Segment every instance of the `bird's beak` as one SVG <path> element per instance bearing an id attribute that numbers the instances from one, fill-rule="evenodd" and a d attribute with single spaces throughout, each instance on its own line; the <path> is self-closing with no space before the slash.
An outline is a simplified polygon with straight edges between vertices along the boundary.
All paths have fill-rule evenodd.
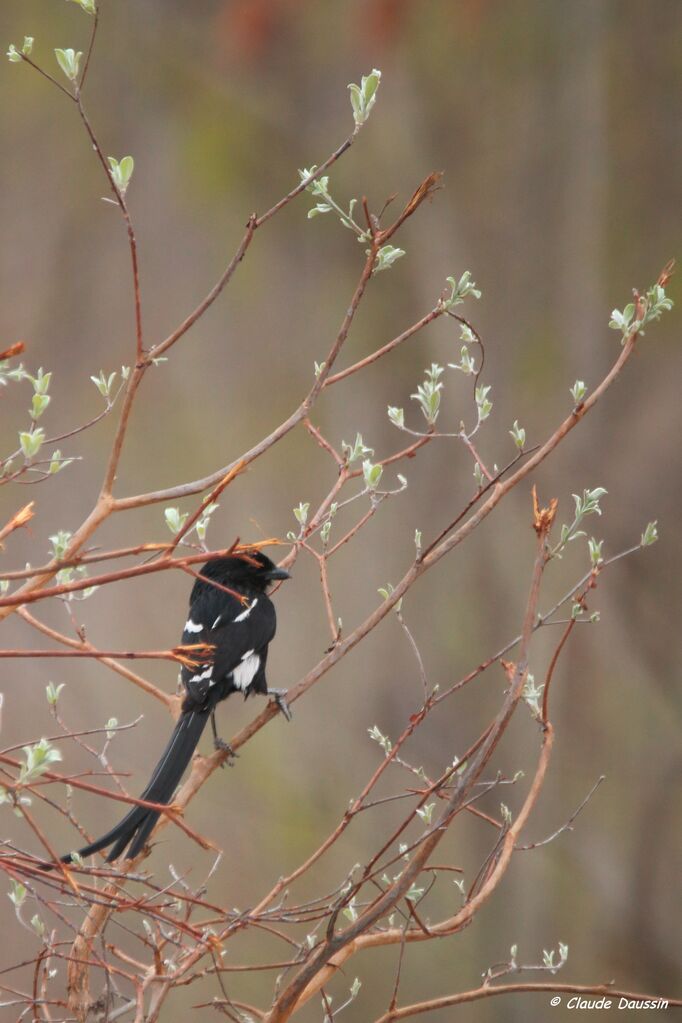
<path id="1" fill-rule="evenodd" d="M 273 581 L 286 580 L 292 577 L 290 575 L 286 570 L 279 568 L 275 568 L 266 573 L 265 578 L 269 581 Z"/>

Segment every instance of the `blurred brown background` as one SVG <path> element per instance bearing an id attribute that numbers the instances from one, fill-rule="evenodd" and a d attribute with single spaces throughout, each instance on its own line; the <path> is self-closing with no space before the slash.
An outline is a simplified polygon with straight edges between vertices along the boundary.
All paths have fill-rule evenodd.
<path id="1" fill-rule="evenodd" d="M 471 268 L 484 300 L 465 309 L 487 340 L 486 373 L 496 407 L 479 440 L 483 457 L 501 464 L 514 455 L 508 429 L 517 418 L 534 444 L 568 411 L 576 377 L 593 387 L 619 351 L 608 315 L 679 253 L 681 8 L 677 0 L 415 2 L 387 0 L 324 4 L 286 0 L 103 2 L 101 26 L 85 100 L 106 153 L 136 157 L 129 199 L 140 242 L 146 338 L 158 341 L 197 303 L 233 252 L 248 213 L 267 208 L 297 181 L 296 168 L 321 162 L 352 128 L 346 85 L 376 66 L 384 71 L 378 103 L 357 144 L 331 173 L 332 192 L 340 202 L 365 193 L 376 210 L 393 191 L 405 199 L 430 170 L 445 170 L 444 189 L 408 223 L 397 242 L 408 255 L 373 283 L 342 358 L 343 366 L 382 344 L 431 308 L 448 274 Z M 400 1000 L 411 1001 L 477 986 L 481 973 L 516 944 L 527 963 L 561 940 L 570 945 L 570 961 L 558 979 L 675 994 L 680 942 L 674 861 L 679 852 L 680 703 L 679 696 L 679 320 L 676 312 L 649 330 L 622 379 L 535 479 L 543 496 L 559 496 L 561 522 L 572 515 L 571 492 L 603 485 L 605 517 L 587 523 L 609 555 L 637 541 L 647 520 L 659 519 L 661 542 L 608 571 L 590 607 L 603 615 L 599 627 L 580 627 L 563 659 L 553 695 L 557 753 L 527 840 L 542 839 L 565 821 L 601 773 L 608 777 L 574 828 L 545 848 L 518 855 L 494 899 L 461 936 L 409 950 Z M 228 292 L 147 380 L 132 424 L 118 484 L 121 495 L 180 482 L 227 463 L 294 409 L 333 338 L 361 267 L 357 242 L 329 216 L 307 222 L 307 196 L 290 206 L 260 233 Z M 27 339 L 26 364 L 55 371 L 45 426 L 58 433 L 96 414 L 102 403 L 88 376 L 129 364 L 134 342 L 125 234 L 72 108 L 28 67 L 0 64 L 1 345 Z M 211 779 L 190 809 L 190 822 L 227 850 L 211 888 L 217 901 L 243 908 L 315 848 L 368 777 L 381 753 L 366 733 L 373 723 L 395 738 L 418 703 L 421 685 L 404 637 L 391 617 L 297 706 L 292 726 L 277 719 L 244 750 L 235 768 Z M 519 631 L 532 563 L 528 483 L 512 495 L 470 541 L 418 584 L 403 606 L 433 683 L 455 680 Z M 402 469 L 411 483 L 332 564 L 332 593 L 347 630 L 377 603 L 376 587 L 399 577 L 412 557 L 414 528 L 432 536 L 472 493 L 471 460 L 461 444 L 440 441 Z M 1 662 L 5 745 L 54 732 L 43 693 L 46 681 L 67 682 L 61 709 L 73 729 L 145 713 L 145 725 L 116 739 L 111 756 L 139 791 L 170 727 L 162 708 L 94 662 Z M 427 364 L 457 359 L 459 335 L 444 321 L 323 399 L 313 418 L 336 445 L 360 432 L 384 456 L 403 440 L 386 421 L 386 404 L 402 405 L 418 429 L 419 413 L 409 397 Z M 215 545 L 294 529 L 292 506 L 321 499 L 333 482 L 333 466 L 301 431 L 261 460 L 224 496 L 209 533 Z M 30 535 L 12 537 L 2 563 L 43 562 L 51 532 L 77 527 L 92 504 L 114 424 L 110 418 L 62 448 L 84 458 L 41 488 L 2 489 L 2 522 L 30 495 L 40 502 Z M 105 589 L 73 610 L 99 646 L 157 648 L 178 640 L 188 586 L 185 578 L 155 577 Z M 279 634 L 271 654 L 270 684 L 290 687 L 318 658 L 329 641 L 313 563 L 302 557 L 278 600 Z M 409 747 L 409 758 L 434 773 L 472 742 L 499 702 L 504 677 L 497 668 L 445 705 Z M 54 68 L 53 46 L 85 48 L 89 21 L 75 5 L 42 0 L 6 0 L 0 11 L 1 45 L 34 35 L 36 60 Z M 394 951 L 366 954 L 329 988 L 339 1003 L 356 975 L 364 987 L 344 1019 L 365 1023 L 386 1008 L 394 978 Z M 358 821 L 300 894 L 327 892 L 364 858 L 395 817 L 391 805 Z M 521 996 L 468 1005 L 460 1017 L 483 1022 L 548 1019 L 545 996 Z M 167 537 L 161 506 L 115 518 L 97 540 L 114 545 Z M 493 840 L 485 825 L 463 820 L 448 840 L 448 854 L 470 881 Z M 538 729 L 522 710 L 497 757 L 501 771 L 533 768 Z M 588 566 L 579 543 L 547 575 L 542 604 L 548 607 Z M 164 880 L 169 859 L 182 871 L 198 858 L 195 845 L 169 828 L 150 861 Z M 31 395 L 25 383 L 2 394 L 3 451 L 13 449 Z M 465 380 L 447 370 L 443 425 L 454 427 L 472 412 Z M 283 947 L 248 939 L 227 952 L 232 962 L 279 957 Z M 92 833 L 113 822 L 117 809 L 77 797 L 78 810 Z M 270 982 L 250 976 L 230 982 L 230 992 L 265 1004 Z M 218 992 L 198 985 L 168 1001 L 165 1020 Z M 255 711 L 234 699 L 220 711 L 226 737 Z M 443 884 L 427 911 L 434 920 L 455 906 L 457 893 Z M 523 783 L 494 792 L 483 806 L 520 805 Z M 4 624 L 5 645 L 37 642 L 20 621 Z M 542 677 L 555 633 L 539 636 L 532 668 Z M 2 833 L 34 849 L 33 839 L 6 810 Z M 60 818 L 40 817 L 58 847 L 74 843 Z M 170 690 L 176 673 L 164 663 L 145 665 L 145 674 Z M 35 940 L 14 928 L 11 961 L 33 953 Z M 63 606 L 40 607 L 44 619 L 68 629 Z M 87 763 L 75 745 L 63 745 L 69 770 Z M 321 1019 L 317 1002 L 301 1018 Z"/>

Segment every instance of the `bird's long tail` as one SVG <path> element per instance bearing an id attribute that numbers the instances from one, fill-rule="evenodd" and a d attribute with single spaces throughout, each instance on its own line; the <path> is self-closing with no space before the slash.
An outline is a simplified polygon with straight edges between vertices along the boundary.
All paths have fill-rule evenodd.
<path id="1" fill-rule="evenodd" d="M 169 804 L 183 774 L 191 759 L 210 714 L 210 710 L 191 709 L 183 712 L 159 761 L 147 786 L 139 798 L 161 804 Z M 161 812 L 136 805 L 117 825 L 97 840 L 79 850 L 80 856 L 85 857 L 112 845 L 107 857 L 108 862 L 117 860 L 127 848 L 126 859 L 132 859 L 142 850 Z M 64 863 L 71 862 L 71 853 L 61 857 Z"/>

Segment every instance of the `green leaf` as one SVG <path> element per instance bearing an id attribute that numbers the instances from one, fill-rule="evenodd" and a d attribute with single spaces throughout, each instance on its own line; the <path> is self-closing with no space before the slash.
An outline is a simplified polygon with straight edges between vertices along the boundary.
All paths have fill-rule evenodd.
<path id="1" fill-rule="evenodd" d="M 117 371 L 111 372 L 107 378 L 101 369 L 98 377 L 92 376 L 90 378 L 95 385 L 102 396 L 108 401 L 112 388 L 117 376 Z"/>
<path id="2" fill-rule="evenodd" d="M 467 296 L 471 295 L 476 299 L 480 299 L 482 293 L 477 287 L 471 276 L 471 272 L 466 270 L 461 276 L 458 282 L 453 276 L 447 278 L 447 282 L 451 288 L 451 293 L 450 297 L 441 301 L 441 308 L 448 310 L 462 303 Z"/>
<path id="3" fill-rule="evenodd" d="M 40 394 L 46 394 L 49 388 L 52 375 L 51 371 L 46 373 L 40 367 L 35 378 L 30 377 L 35 393 Z"/>
<path id="4" fill-rule="evenodd" d="M 46 686 L 46 696 L 48 704 L 52 706 L 56 706 L 61 692 L 65 686 L 65 683 L 61 683 L 56 686 L 53 682 L 49 682 Z"/>
<path id="5" fill-rule="evenodd" d="M 69 543 L 72 537 L 72 533 L 67 530 L 60 530 L 55 534 L 51 535 L 49 538 L 51 546 L 51 553 L 52 557 L 58 560 L 62 560 L 65 556 Z"/>
<path id="6" fill-rule="evenodd" d="M 576 405 L 580 404 L 586 393 L 587 388 L 585 382 L 577 379 L 574 384 L 570 389 L 570 392 Z"/>
<path id="7" fill-rule="evenodd" d="M 526 438 L 526 430 L 518 426 L 518 421 L 515 420 L 512 428 L 509 432 L 513 439 L 516 446 L 522 451 L 524 447 Z"/>
<path id="8" fill-rule="evenodd" d="M 595 538 L 590 538 L 588 541 L 588 547 L 592 566 L 596 568 L 603 560 L 602 550 L 604 541 L 603 540 L 598 542 Z"/>
<path id="9" fill-rule="evenodd" d="M 181 514 L 177 507 L 171 507 L 164 510 L 164 516 L 166 524 L 171 532 L 171 533 L 176 534 L 180 532 L 189 516 L 187 512 Z"/>
<path id="10" fill-rule="evenodd" d="M 365 459 L 362 466 L 364 480 L 368 490 L 375 491 L 381 479 L 383 472 L 383 466 L 379 464 L 373 464 L 369 459 Z"/>
<path id="11" fill-rule="evenodd" d="M 387 583 L 386 587 L 380 587 L 377 591 L 384 600 L 388 600 L 394 592 L 394 588 L 391 583 Z M 400 613 L 402 606 L 402 602 L 403 598 L 401 597 L 395 605 L 395 611 Z"/>
<path id="12" fill-rule="evenodd" d="M 388 406 L 388 418 L 397 428 L 404 429 L 404 409 L 395 407 Z"/>
<path id="13" fill-rule="evenodd" d="M 421 408 L 423 414 L 429 425 L 434 425 L 438 417 L 443 383 L 439 380 L 444 368 L 434 363 L 431 368 L 426 370 L 424 382 L 418 386 L 417 391 L 410 396 L 412 400 L 417 401 Z"/>
<path id="14" fill-rule="evenodd" d="M 355 896 L 350 901 L 348 905 L 342 910 L 343 914 L 346 918 L 352 922 L 356 921 L 358 917 L 357 911 L 355 907 Z"/>
<path id="15" fill-rule="evenodd" d="M 131 180 L 134 168 L 134 160 L 132 156 L 125 156 L 119 162 L 115 157 L 107 157 L 110 168 L 112 178 L 117 189 L 124 197 Z"/>
<path id="16" fill-rule="evenodd" d="M 65 75 L 70 81 L 74 81 L 78 78 L 80 60 L 82 56 L 82 52 L 76 52 L 71 48 L 65 49 L 55 48 L 55 54 L 58 64 Z"/>
<path id="17" fill-rule="evenodd" d="M 31 782 L 48 770 L 52 764 L 63 760 L 60 751 L 52 747 L 47 739 L 43 738 L 32 746 L 22 747 L 26 758 L 20 769 L 19 782 L 25 784 Z"/>
<path id="18" fill-rule="evenodd" d="M 360 86 L 354 83 L 349 84 L 351 104 L 356 128 L 365 123 L 374 105 L 381 78 L 381 71 L 374 68 L 370 74 L 362 77 Z"/>
<path id="19" fill-rule="evenodd" d="M 210 503 L 205 509 L 195 526 L 196 532 L 198 537 L 201 541 L 205 540 L 206 535 L 211 516 L 218 509 L 219 505 L 218 503 Z"/>
<path id="20" fill-rule="evenodd" d="M 36 430 L 21 432 L 19 434 L 20 447 L 26 460 L 34 458 L 38 453 L 45 439 L 45 432 L 41 429 Z"/>
<path id="21" fill-rule="evenodd" d="M 475 399 L 477 407 L 479 423 L 487 419 L 493 407 L 493 403 L 487 397 L 491 390 L 491 385 L 484 386 L 482 385 L 475 389 Z"/>
<path id="22" fill-rule="evenodd" d="M 435 802 L 425 804 L 423 807 L 419 807 L 415 810 L 417 814 L 426 825 L 431 823 L 433 811 L 435 807 Z"/>
<path id="23" fill-rule="evenodd" d="M 32 399 L 31 416 L 35 421 L 41 416 L 49 404 L 51 399 L 49 395 L 35 393 Z"/>
<path id="24" fill-rule="evenodd" d="M 26 886 L 13 879 L 11 881 L 12 890 L 8 893 L 8 897 L 13 903 L 16 909 L 20 909 L 26 897 L 27 891 Z"/>
<path id="25" fill-rule="evenodd" d="M 357 432 L 354 444 L 351 445 L 342 440 L 342 449 L 347 461 L 349 465 L 358 459 L 366 456 L 370 456 L 374 454 L 374 450 L 364 444 L 362 435 Z"/>
<path id="26" fill-rule="evenodd" d="M 460 371 L 467 375 L 474 375 L 476 371 L 475 363 L 469 352 L 467 345 L 465 344 L 461 346 L 460 359 L 460 364 L 448 363 L 449 367 Z M 466 330 L 471 336 L 469 343 L 477 341 L 468 327 Z M 461 336 L 465 337 L 465 328 L 462 328 Z"/>
<path id="27" fill-rule="evenodd" d="M 294 508 L 293 511 L 295 517 L 301 526 L 305 526 L 307 521 L 310 504 L 309 502 L 300 502 L 298 507 Z"/>
<path id="28" fill-rule="evenodd" d="M 348 87 L 350 91 L 350 97 L 354 118 L 356 125 L 362 124 L 364 119 L 363 117 L 362 94 L 359 86 L 351 82 Z"/>
<path id="29" fill-rule="evenodd" d="M 75 459 L 71 458 L 62 458 L 60 449 L 55 449 L 52 455 L 49 468 L 49 473 L 54 475 L 72 463 Z"/>
<path id="30" fill-rule="evenodd" d="M 325 203 L 318 203 L 316 206 L 309 210 L 307 216 L 309 220 L 320 214 L 331 212 L 332 208 L 329 204 Z"/>
<path id="31" fill-rule="evenodd" d="M 378 250 L 375 264 L 373 269 L 373 273 L 377 273 L 390 268 L 398 259 L 405 255 L 405 251 L 390 245 L 385 245 Z"/>
<path id="32" fill-rule="evenodd" d="M 71 0 L 75 3 L 86 13 L 90 15 L 96 15 L 96 6 L 94 0 Z"/>
<path id="33" fill-rule="evenodd" d="M 652 545 L 659 539 L 657 527 L 657 519 L 647 524 L 646 528 L 641 537 L 641 546 L 643 547 Z"/>

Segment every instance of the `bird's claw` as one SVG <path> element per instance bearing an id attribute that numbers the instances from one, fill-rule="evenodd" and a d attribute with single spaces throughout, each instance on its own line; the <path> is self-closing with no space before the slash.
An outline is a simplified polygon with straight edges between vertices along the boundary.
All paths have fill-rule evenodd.
<path id="1" fill-rule="evenodd" d="M 233 762 L 238 756 L 237 754 L 229 743 L 216 735 L 214 738 L 214 747 L 216 751 L 227 753 L 228 760 L 221 762 L 221 767 L 224 767 L 226 762 L 229 766 L 233 766 Z"/>
<path id="2" fill-rule="evenodd" d="M 283 716 L 290 722 L 292 719 L 292 713 L 286 698 L 287 694 L 287 690 L 281 689 L 267 689 L 267 695 L 273 698 Z"/>

